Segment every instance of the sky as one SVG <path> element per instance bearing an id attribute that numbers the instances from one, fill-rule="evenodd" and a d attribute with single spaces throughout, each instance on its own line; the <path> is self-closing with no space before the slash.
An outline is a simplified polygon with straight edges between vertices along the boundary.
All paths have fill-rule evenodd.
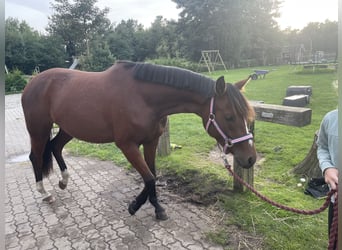
<path id="1" fill-rule="evenodd" d="M 109 7 L 110 11 L 107 17 L 114 23 L 118 23 L 122 20 L 132 19 L 136 20 L 145 27 L 149 27 L 154 20 L 156 16 L 160 15 L 167 19 L 172 19 L 177 20 L 180 9 L 176 9 L 176 4 L 170 0 L 98 0 L 96 5 L 101 9 L 105 7 Z M 325 20 L 338 21 L 338 0 L 283 0 L 280 10 L 281 17 L 277 19 L 281 29 L 289 27 L 293 29 L 301 29 L 306 26 L 309 22 L 324 22 Z M 49 0 L 5 0 L 5 17 L 12 17 L 24 20 L 33 28 L 43 33 L 48 24 L 48 16 L 52 14 L 50 6 Z"/>

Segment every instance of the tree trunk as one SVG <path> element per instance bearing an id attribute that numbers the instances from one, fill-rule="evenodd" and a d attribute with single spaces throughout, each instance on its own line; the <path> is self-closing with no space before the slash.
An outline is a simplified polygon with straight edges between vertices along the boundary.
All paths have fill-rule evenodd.
<path id="1" fill-rule="evenodd" d="M 319 162 L 317 156 L 317 146 L 316 142 L 318 134 L 317 130 L 314 136 L 314 140 L 310 150 L 304 160 L 296 166 L 294 167 L 293 172 L 296 174 L 302 175 L 307 177 L 308 179 L 322 177 L 322 173 L 320 168 L 319 166 Z"/>
<path id="2" fill-rule="evenodd" d="M 171 151 L 170 144 L 169 126 L 169 119 L 167 118 L 165 129 L 165 130 L 161 136 L 159 138 L 159 142 L 157 148 L 157 154 L 160 156 L 164 156 L 169 155 Z"/>

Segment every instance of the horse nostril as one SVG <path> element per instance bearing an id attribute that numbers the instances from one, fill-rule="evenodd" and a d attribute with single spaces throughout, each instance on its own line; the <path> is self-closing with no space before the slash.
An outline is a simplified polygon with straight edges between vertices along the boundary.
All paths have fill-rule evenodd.
<path id="1" fill-rule="evenodd" d="M 254 158 L 253 157 L 249 157 L 248 160 L 249 165 L 252 166 L 255 162 Z"/>

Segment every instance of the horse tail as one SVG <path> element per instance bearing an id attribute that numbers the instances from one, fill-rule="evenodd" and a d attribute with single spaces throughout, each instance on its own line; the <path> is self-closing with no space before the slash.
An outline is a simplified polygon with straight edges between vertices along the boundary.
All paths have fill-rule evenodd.
<path id="1" fill-rule="evenodd" d="M 53 168 L 52 153 L 52 143 L 49 138 L 46 144 L 43 155 L 43 161 L 42 170 L 43 176 L 48 177 L 51 172 Z"/>

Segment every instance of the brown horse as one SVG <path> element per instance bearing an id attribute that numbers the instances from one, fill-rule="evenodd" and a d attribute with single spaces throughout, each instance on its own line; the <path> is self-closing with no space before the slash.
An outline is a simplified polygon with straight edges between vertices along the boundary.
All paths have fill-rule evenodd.
<path id="1" fill-rule="evenodd" d="M 69 176 L 62 154 L 63 147 L 74 137 L 88 142 L 97 143 L 115 142 L 132 165 L 141 175 L 145 184 L 144 189 L 129 206 L 129 212 L 133 215 L 148 199 L 154 205 L 157 219 L 168 219 L 165 211 L 158 202 L 156 193 L 155 182 L 156 176 L 155 163 L 156 149 L 158 140 L 164 129 L 167 116 L 176 113 L 194 113 L 200 116 L 209 135 L 215 138 L 222 147 L 225 154 L 232 153 L 241 166 L 248 168 L 254 164 L 256 159 L 256 153 L 252 137 L 247 128 L 248 124 L 254 117 L 254 112 L 240 91 L 248 79 L 239 82 L 234 85 L 225 82 L 222 76 L 216 82 L 207 77 L 184 69 L 140 63 L 121 61 L 115 64 L 104 72 L 86 72 L 57 68 L 45 71 L 34 77 L 26 87 L 22 96 L 22 104 L 27 128 L 31 141 L 31 148 L 30 159 L 33 166 L 37 188 L 45 201 L 51 202 L 55 199 L 45 190 L 42 181 L 52 167 L 52 153 L 61 169 L 62 180 L 58 183 L 61 189 L 66 188 Z M 59 133 L 50 141 L 50 133 L 53 123 L 59 124 Z M 138 148 L 143 145 L 143 156 Z"/>

